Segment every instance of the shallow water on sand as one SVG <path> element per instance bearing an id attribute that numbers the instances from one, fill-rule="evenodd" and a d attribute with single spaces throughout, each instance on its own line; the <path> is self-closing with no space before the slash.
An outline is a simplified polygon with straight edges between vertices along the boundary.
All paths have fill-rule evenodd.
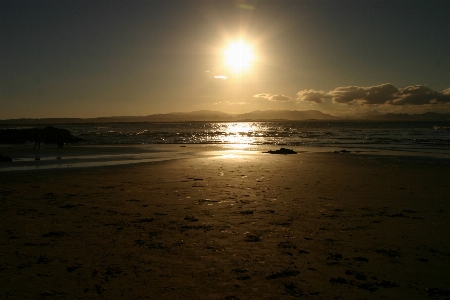
<path id="1" fill-rule="evenodd" d="M 233 144 L 211 145 L 170 145 L 161 144 L 157 145 L 75 145 L 69 148 L 58 148 L 53 145 L 43 145 L 38 151 L 27 145 L 3 147 L 8 156 L 12 157 L 13 163 L 0 163 L 0 173 L 11 171 L 29 171 L 34 170 L 79 168 L 137 164 L 142 163 L 154 163 L 171 160 L 205 157 L 219 157 L 225 159 L 237 159 L 251 156 L 257 159 L 263 159 L 267 156 L 273 156 L 266 151 L 277 149 L 272 145 L 253 145 Z M 381 150 L 377 151 L 368 149 L 345 151 L 341 151 L 336 147 L 293 147 L 299 155 L 310 153 L 327 153 L 335 155 L 376 155 L 404 157 L 406 159 L 416 157 L 443 158 L 450 159 L 448 154 L 404 152 Z M 286 155 L 274 155 L 284 157 Z"/>
<path id="2" fill-rule="evenodd" d="M 134 145 L 136 146 L 124 145 L 106 146 L 78 145 L 63 149 L 52 146 L 44 146 L 38 150 L 34 150 L 30 147 L 26 145 L 8 147 L 8 156 L 13 158 L 13 163 L 2 163 L 0 166 L 0 172 L 11 171 L 74 168 L 106 166 L 156 162 L 197 157 L 214 156 L 235 157 L 238 155 L 250 154 L 260 149 L 251 148 L 241 149 L 230 149 L 228 144 L 226 147 L 217 147 L 209 145 L 190 146 L 168 145 Z"/>

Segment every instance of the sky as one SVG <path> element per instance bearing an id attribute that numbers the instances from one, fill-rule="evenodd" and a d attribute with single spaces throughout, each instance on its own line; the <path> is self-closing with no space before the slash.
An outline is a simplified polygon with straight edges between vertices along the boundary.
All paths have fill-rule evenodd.
<path id="1" fill-rule="evenodd" d="M 210 110 L 236 114 L 259 110 L 317 110 L 338 116 L 371 111 L 401 113 L 450 112 L 450 0 L 403 1 L 363 0 L 318 0 L 276 1 L 248 0 L 162 1 L 62 0 L 42 1 L 0 0 L 0 119 L 124 116 L 141 116 L 162 113 Z M 230 58 L 230 45 L 244 45 Z"/>

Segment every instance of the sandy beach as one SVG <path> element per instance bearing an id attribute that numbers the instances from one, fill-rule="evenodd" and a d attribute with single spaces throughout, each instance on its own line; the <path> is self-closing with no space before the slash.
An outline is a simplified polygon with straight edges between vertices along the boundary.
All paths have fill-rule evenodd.
<path id="1" fill-rule="evenodd" d="M 236 152 L 224 150 L 213 155 L 184 155 L 183 159 L 80 168 L 52 168 L 40 170 L 0 172 L 1 237 L 0 246 L 0 299 L 293 299 L 450 299 L 450 201 L 450 160 L 425 157 L 377 155 L 352 153 L 300 153 L 296 155 L 269 155 L 258 151 Z"/>

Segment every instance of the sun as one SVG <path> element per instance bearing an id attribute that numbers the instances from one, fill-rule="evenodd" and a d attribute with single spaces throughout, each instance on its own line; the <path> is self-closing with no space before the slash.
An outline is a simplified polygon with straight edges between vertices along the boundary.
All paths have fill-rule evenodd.
<path id="1" fill-rule="evenodd" d="M 226 65 L 232 69 L 235 73 L 241 73 L 246 70 L 250 68 L 251 65 L 254 60 L 255 56 L 252 49 L 250 45 L 241 40 L 240 41 L 232 42 L 228 45 L 224 52 L 225 59 Z"/>

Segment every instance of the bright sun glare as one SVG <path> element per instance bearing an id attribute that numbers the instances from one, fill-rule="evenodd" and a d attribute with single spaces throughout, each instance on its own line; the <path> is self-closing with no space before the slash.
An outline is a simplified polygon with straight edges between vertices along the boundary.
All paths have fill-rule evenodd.
<path id="1" fill-rule="evenodd" d="M 236 41 L 238 42 L 233 42 L 228 45 L 224 52 L 226 64 L 235 72 L 240 73 L 248 69 L 253 61 L 254 59 L 254 55 L 251 47 L 243 41 Z"/>

